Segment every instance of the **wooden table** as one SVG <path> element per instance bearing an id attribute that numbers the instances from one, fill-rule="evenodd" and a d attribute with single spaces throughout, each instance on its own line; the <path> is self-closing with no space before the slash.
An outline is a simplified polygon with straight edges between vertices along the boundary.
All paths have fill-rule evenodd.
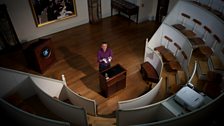
<path id="1" fill-rule="evenodd" d="M 111 17 L 113 14 L 113 9 L 119 10 L 118 11 L 120 15 L 120 12 L 122 12 L 128 15 L 129 16 L 129 20 L 132 15 L 137 15 L 136 19 L 136 23 L 138 23 L 138 15 L 139 7 L 136 5 L 127 1 L 123 0 L 111 0 Z"/>
<path id="2" fill-rule="evenodd" d="M 125 88 L 126 86 L 126 69 L 125 69 L 119 64 L 116 65 L 101 72 L 100 71 L 99 77 L 100 83 L 100 87 L 103 95 L 106 97 L 112 96 L 114 93 L 120 90 Z M 106 77 L 107 75 L 108 77 L 108 78 Z"/>

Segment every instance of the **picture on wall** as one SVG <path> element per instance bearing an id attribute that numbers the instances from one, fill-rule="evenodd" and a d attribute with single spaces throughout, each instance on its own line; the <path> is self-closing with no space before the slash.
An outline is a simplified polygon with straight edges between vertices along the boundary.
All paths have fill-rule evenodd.
<path id="1" fill-rule="evenodd" d="M 33 12 L 33 14 L 37 27 L 38 27 L 51 23 L 65 19 L 76 16 L 77 14 L 76 9 L 76 5 L 75 0 L 29 0 L 31 8 Z"/>

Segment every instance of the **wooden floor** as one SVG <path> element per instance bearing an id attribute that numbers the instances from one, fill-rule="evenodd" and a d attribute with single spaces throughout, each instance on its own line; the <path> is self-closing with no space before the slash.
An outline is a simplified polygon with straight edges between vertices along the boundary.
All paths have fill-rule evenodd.
<path id="1" fill-rule="evenodd" d="M 150 88 L 148 86 L 142 79 L 139 71 L 140 69 L 140 65 L 143 61 L 144 56 L 145 42 L 146 38 L 150 38 L 157 29 L 159 25 L 154 22 L 150 22 L 148 21 L 143 23 L 137 24 L 123 17 L 117 16 L 106 18 L 101 22 L 97 24 L 86 24 L 44 37 L 46 38 L 51 37 L 54 46 L 57 62 L 50 67 L 43 75 L 29 68 L 21 49 L 17 49 L 12 51 L 7 51 L 0 54 L 1 61 L 0 66 L 45 76 L 56 79 L 61 79 L 61 75 L 64 74 L 70 88 L 81 95 L 91 99 L 96 100 L 98 106 L 97 109 L 97 114 L 103 116 L 113 115 L 117 107 L 117 102 L 137 97 L 141 95 Z M 101 95 L 100 92 L 98 76 L 98 65 L 96 57 L 97 51 L 103 41 L 109 42 L 108 43 L 113 52 L 113 56 L 112 65 L 121 64 L 127 71 L 126 88 L 107 98 Z"/>

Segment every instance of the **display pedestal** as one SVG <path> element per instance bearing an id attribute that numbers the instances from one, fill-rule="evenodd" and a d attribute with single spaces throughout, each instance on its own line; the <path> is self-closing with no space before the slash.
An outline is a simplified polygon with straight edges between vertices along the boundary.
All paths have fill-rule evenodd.
<path id="1" fill-rule="evenodd" d="M 118 64 L 116 65 L 101 72 L 100 72 L 99 76 L 100 82 L 100 87 L 102 92 L 105 97 L 108 97 L 112 95 L 116 92 L 120 90 L 125 88 L 126 86 L 126 70 L 120 65 Z"/>
<path id="2" fill-rule="evenodd" d="M 26 58 L 28 65 L 29 66 L 33 68 L 35 70 L 41 73 L 44 73 L 56 60 L 53 47 L 52 44 L 51 39 L 40 39 L 36 42 L 34 42 L 29 45 L 28 46 L 24 48 L 24 54 Z"/>

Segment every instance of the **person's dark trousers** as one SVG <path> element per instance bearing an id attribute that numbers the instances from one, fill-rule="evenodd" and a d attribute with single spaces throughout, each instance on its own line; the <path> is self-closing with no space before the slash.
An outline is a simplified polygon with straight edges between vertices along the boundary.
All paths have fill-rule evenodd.
<path id="1" fill-rule="evenodd" d="M 104 64 L 99 64 L 99 72 L 101 72 L 106 69 L 110 67 L 112 65 L 108 64 L 106 65 Z"/>

